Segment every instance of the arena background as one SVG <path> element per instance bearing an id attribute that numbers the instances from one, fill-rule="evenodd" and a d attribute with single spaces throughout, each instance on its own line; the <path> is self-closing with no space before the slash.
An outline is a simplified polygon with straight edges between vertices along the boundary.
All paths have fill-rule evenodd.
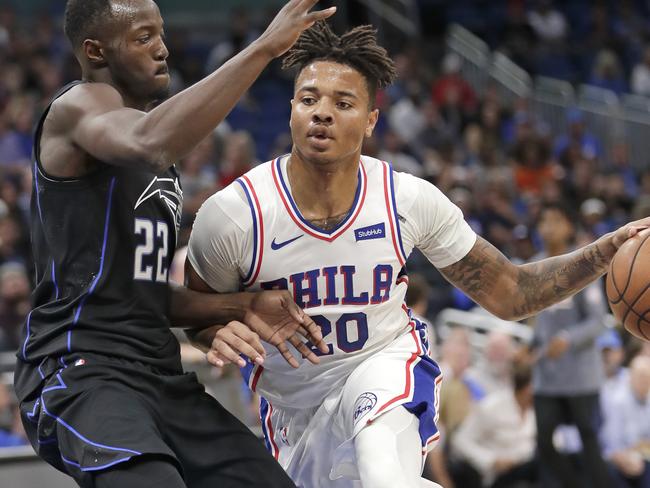
<path id="1" fill-rule="evenodd" d="M 382 116 L 375 135 L 366 145 L 364 153 L 392 162 L 396 168 L 431 180 L 463 210 L 470 225 L 514 261 L 527 262 L 543 249 L 535 223 L 545 203 L 560 203 L 573 209 L 578 242 L 588 242 L 632 219 L 650 215 L 650 162 L 647 141 L 650 134 L 650 3 L 643 0 L 595 1 L 453 0 L 362 0 L 321 2 L 322 6 L 336 5 L 340 9 L 332 22 L 337 32 L 361 23 L 371 23 L 397 63 L 400 79 L 378 97 Z M 0 375 L 0 488 L 73 486 L 71 482 L 35 459 L 16 421 L 11 382 L 18 333 L 28 312 L 33 273 L 29 247 L 28 211 L 31 187 L 31 130 L 41 110 L 59 87 L 80 75 L 62 30 L 63 0 L 0 0 Z M 439 470 L 467 460 L 453 449 L 451 434 L 481 401 L 480 371 L 498 364 L 508 366 L 523 356 L 532 337 L 531 324 L 503 322 L 478 309 L 466 296 L 452 289 L 421 255 L 410 257 L 411 304 L 430 321 L 435 338 L 434 357 L 448 366 L 467 395 L 450 392 L 451 414 L 440 420 L 449 432 L 440 458 L 444 468 L 428 465 L 425 474 L 440 480 Z M 288 119 L 293 76 L 280 70 L 277 62 L 271 65 L 218 130 L 179 164 L 185 195 L 182 247 L 186 242 L 195 212 L 205 198 L 257 164 L 289 150 Z M 158 0 L 166 25 L 173 90 L 179 91 L 215 69 L 259 34 L 283 0 Z M 209 369 L 199 353 L 185 348 L 187 367 L 198 371 L 210 391 L 256 431 L 255 399 L 247 394 L 236 371 Z M 650 348 L 628 336 L 610 316 L 603 318 L 607 331 L 592 343 L 606 354 L 619 350 L 622 367 L 638 354 L 650 355 Z M 570 433 L 557 441 L 567 455 L 581 451 Z M 650 431 L 650 416 L 637 428 Z M 182 266 L 176 266 L 175 279 L 182 280 Z"/>

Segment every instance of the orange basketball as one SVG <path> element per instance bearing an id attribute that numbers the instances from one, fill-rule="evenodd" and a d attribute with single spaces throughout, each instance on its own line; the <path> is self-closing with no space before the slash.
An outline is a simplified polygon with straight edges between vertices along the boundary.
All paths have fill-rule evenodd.
<path id="1" fill-rule="evenodd" d="M 606 282 L 607 297 L 613 314 L 631 334 L 643 340 L 650 341 L 650 229 L 645 229 L 638 234 L 624 243 L 619 249 L 612 260 Z"/>

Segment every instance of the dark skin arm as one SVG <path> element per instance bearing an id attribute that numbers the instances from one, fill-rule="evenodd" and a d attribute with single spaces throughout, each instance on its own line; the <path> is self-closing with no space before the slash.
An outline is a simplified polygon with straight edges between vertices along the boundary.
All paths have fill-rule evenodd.
<path id="1" fill-rule="evenodd" d="M 41 144 L 47 158 L 41 161 L 49 175 L 61 177 L 81 176 L 91 170 L 97 160 L 110 164 L 143 169 L 156 173 L 164 171 L 190 151 L 218 125 L 273 58 L 281 55 L 293 45 L 303 30 L 309 28 L 315 21 L 329 17 L 334 13 L 333 9 L 309 12 L 318 0 L 290 0 L 278 14 L 261 37 L 215 72 L 189 88 L 165 101 L 149 112 L 129 107 L 116 88 L 106 83 L 88 83 L 74 87 L 54 103 L 46 121 Z M 93 54 L 96 63 L 102 62 L 100 50 Z M 159 39 L 159 50 L 163 53 L 164 46 Z M 159 62 L 165 61 L 162 53 Z"/>
<path id="2" fill-rule="evenodd" d="M 625 241 L 650 225 L 650 218 L 646 218 L 627 225 L 574 252 L 519 266 L 512 264 L 504 255 L 480 236 L 468 255 L 458 262 L 440 270 L 447 280 L 464 292 L 478 304 L 498 317 L 507 320 L 519 320 L 530 316 L 576 293 L 607 272 L 609 265 L 617 250 Z"/>
<path id="3" fill-rule="evenodd" d="M 218 299 L 232 299 L 234 304 L 245 303 L 242 316 L 239 311 L 229 320 L 213 320 L 212 324 L 221 324 L 202 329 L 186 329 L 186 334 L 194 346 L 207 353 L 208 362 L 219 367 L 227 363 L 233 363 L 243 366 L 243 361 L 239 356 L 240 352 L 259 364 L 263 363 L 264 351 L 260 341 L 264 341 L 276 347 L 290 365 L 297 368 L 299 364 L 288 348 L 288 343 L 295 347 L 301 355 L 312 363 L 317 364 L 319 360 L 312 350 L 308 348 L 304 341 L 308 340 L 323 352 L 328 351 L 320 329 L 296 304 L 288 291 L 284 290 L 219 295 L 201 279 L 190 263 L 186 260 L 185 270 L 188 292 Z M 182 300 L 179 305 L 184 306 Z"/>

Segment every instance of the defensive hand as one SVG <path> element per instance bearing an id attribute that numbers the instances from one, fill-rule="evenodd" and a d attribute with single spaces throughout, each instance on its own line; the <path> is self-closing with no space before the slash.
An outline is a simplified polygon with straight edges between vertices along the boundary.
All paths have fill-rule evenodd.
<path id="1" fill-rule="evenodd" d="M 315 22 L 326 19 L 336 12 L 336 7 L 332 7 L 324 10 L 309 12 L 318 2 L 318 0 L 291 0 L 282 8 L 262 35 L 258 41 L 272 57 L 279 57 L 292 47 L 303 31 L 313 26 Z"/>

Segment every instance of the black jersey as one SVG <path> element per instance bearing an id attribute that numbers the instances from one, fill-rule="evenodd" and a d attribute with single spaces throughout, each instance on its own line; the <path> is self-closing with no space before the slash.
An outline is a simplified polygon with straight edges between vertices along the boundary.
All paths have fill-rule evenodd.
<path id="1" fill-rule="evenodd" d="M 141 362 L 167 371 L 181 371 L 178 343 L 171 331 L 168 316 L 170 297 L 168 271 L 174 254 L 181 213 L 182 199 L 179 177 L 174 167 L 161 174 L 102 164 L 96 172 L 78 179 L 56 179 L 45 174 L 39 161 L 39 143 L 43 122 L 49 110 L 49 105 L 40 120 L 35 133 L 31 211 L 31 234 L 36 273 L 36 287 L 32 296 L 32 310 L 26 318 L 20 345 L 16 375 L 16 391 L 21 399 L 37 389 L 42 377 L 51 371 L 56 363 L 64 364 L 67 355 L 89 352 Z M 77 82 L 62 88 L 57 97 L 79 83 Z"/>

